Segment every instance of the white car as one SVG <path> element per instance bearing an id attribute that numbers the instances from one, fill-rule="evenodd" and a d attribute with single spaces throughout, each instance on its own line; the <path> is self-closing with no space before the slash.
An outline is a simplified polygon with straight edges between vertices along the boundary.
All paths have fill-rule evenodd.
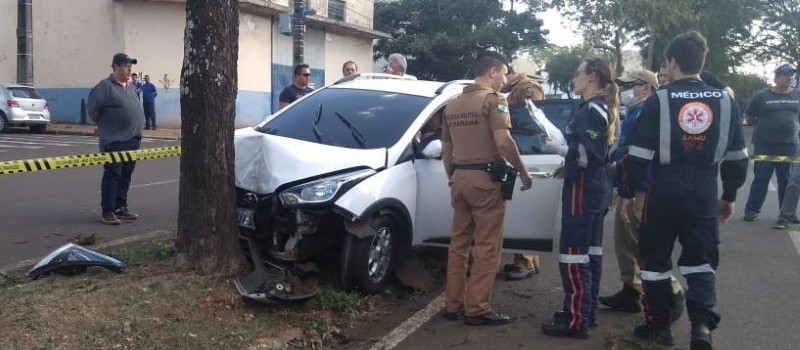
<path id="1" fill-rule="evenodd" d="M 0 84 L 0 132 L 4 132 L 11 126 L 28 126 L 31 132 L 35 132 L 40 133 L 45 131 L 50 121 L 50 114 L 47 101 L 32 87 L 22 85 L 10 84 Z"/>
<path id="2" fill-rule="evenodd" d="M 433 141 L 421 151 L 417 133 L 429 119 L 441 112 L 447 103 L 460 94 L 468 80 L 448 83 L 405 79 L 382 74 L 369 74 L 346 78 L 315 91 L 274 114 L 255 127 L 236 130 L 235 136 L 235 168 L 240 232 L 271 258 L 288 262 L 305 259 L 328 249 L 339 249 L 341 279 L 346 287 L 366 293 L 374 293 L 383 289 L 391 276 L 392 267 L 400 252 L 418 246 L 448 246 L 452 216 L 449 187 L 440 157 L 441 142 Z M 534 179 L 533 189 L 519 192 L 520 181 L 507 208 L 503 241 L 504 250 L 516 252 L 552 251 L 554 223 L 559 205 L 562 181 L 550 176 L 563 162 L 563 158 L 555 154 L 523 154 L 522 159 Z"/>

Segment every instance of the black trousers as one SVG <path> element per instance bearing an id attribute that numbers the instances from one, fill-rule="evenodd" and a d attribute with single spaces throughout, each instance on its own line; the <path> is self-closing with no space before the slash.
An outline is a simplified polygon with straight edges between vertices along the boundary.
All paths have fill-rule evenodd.
<path id="1" fill-rule="evenodd" d="M 154 105 L 154 101 L 143 101 L 143 105 L 145 117 L 145 128 L 156 128 L 156 118 Z"/>

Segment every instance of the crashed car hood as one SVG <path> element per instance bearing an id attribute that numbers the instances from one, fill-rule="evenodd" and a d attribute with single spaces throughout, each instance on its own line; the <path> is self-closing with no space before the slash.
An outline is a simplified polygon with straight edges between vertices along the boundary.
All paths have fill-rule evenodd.
<path id="1" fill-rule="evenodd" d="M 344 169 L 363 166 L 375 169 L 385 167 L 386 157 L 386 148 L 361 150 L 320 144 L 262 133 L 251 128 L 236 130 L 234 138 L 235 152 L 235 182 L 237 187 L 249 191 L 260 194 L 266 194 L 273 193 L 277 187 L 287 183 Z"/>

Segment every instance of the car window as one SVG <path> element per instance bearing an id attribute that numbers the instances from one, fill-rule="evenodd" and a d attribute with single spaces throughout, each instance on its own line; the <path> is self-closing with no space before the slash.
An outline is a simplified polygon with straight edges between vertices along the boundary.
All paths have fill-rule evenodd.
<path id="1" fill-rule="evenodd" d="M 395 144 L 430 101 L 431 98 L 387 92 L 366 90 L 329 88 L 319 91 L 294 105 L 277 117 L 258 129 L 262 132 L 312 142 L 351 148 L 385 148 Z"/>
<path id="2" fill-rule="evenodd" d="M 8 89 L 13 97 L 23 98 L 38 99 L 43 99 L 36 90 L 32 88 L 18 87 L 10 87 Z"/>
<path id="3" fill-rule="evenodd" d="M 542 110 L 547 117 L 562 133 L 566 133 L 566 126 L 570 119 L 577 102 L 577 100 L 546 100 L 542 102 L 537 101 L 535 104 Z"/>

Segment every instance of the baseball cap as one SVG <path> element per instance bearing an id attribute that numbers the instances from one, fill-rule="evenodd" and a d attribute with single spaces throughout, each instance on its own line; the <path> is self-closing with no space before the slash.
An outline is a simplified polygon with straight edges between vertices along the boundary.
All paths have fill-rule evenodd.
<path id="1" fill-rule="evenodd" d="M 118 53 L 113 56 L 112 63 L 112 65 L 117 65 L 130 63 L 131 64 L 137 64 L 137 59 L 129 57 L 127 54 L 123 53 Z"/>
<path id="2" fill-rule="evenodd" d="M 655 88 L 659 88 L 658 79 L 656 74 L 648 70 L 636 70 L 629 72 L 626 76 L 615 79 L 618 84 L 629 84 L 638 80 L 647 83 Z"/>
<path id="3" fill-rule="evenodd" d="M 787 63 L 780 65 L 774 72 L 775 74 L 784 75 L 788 75 L 793 74 L 797 72 L 797 70 L 794 65 Z"/>

